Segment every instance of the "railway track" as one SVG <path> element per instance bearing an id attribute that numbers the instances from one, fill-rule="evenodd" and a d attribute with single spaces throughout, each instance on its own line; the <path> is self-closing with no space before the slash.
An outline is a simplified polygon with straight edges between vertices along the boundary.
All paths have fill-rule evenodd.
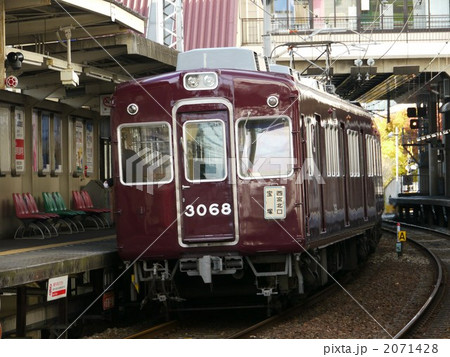
<path id="1" fill-rule="evenodd" d="M 169 331 L 174 330 L 179 326 L 179 322 L 175 320 L 172 320 L 152 327 L 131 335 L 124 338 L 127 339 L 149 339 L 156 338 L 163 334 L 168 332 Z"/>
<path id="2" fill-rule="evenodd" d="M 439 312 L 444 312 L 446 317 L 438 319 L 450 322 L 450 309 L 445 299 L 448 294 L 448 276 L 445 264 L 442 264 L 441 259 L 449 261 L 445 255 L 436 251 L 436 245 L 430 244 L 436 242 L 433 238 L 433 234 L 438 234 L 445 237 L 437 249 L 443 251 L 450 250 L 450 234 L 443 231 L 438 232 L 429 229 L 430 239 L 420 234 L 421 239 L 409 239 L 414 245 L 428 255 L 434 266 L 435 270 L 435 276 L 434 287 L 429 297 L 417 313 L 394 337 L 395 339 L 402 338 L 425 338 L 429 336 L 420 336 L 419 329 L 426 329 L 433 319 L 440 315 Z M 228 338 L 248 338 L 260 330 L 265 329 L 274 324 L 278 323 L 288 316 L 301 310 L 302 306 L 297 306 L 275 317 L 265 320 L 231 336 Z M 446 327 L 439 326 L 440 332 L 448 332 L 448 334 L 433 336 L 439 338 L 450 337 L 450 327 Z M 383 227 L 384 230 L 396 234 L 396 226 L 397 222 L 386 222 L 386 225 L 390 224 L 392 228 Z M 313 297 L 312 302 L 320 298 L 323 293 L 318 293 L 317 297 Z M 414 226 L 414 229 L 423 231 L 423 227 Z"/>
<path id="3" fill-rule="evenodd" d="M 213 336 L 209 333 L 209 337 L 217 338 L 238 339 L 253 338 L 252 334 L 260 329 L 270 325 L 278 323 L 307 307 L 316 303 L 322 299 L 336 291 L 338 287 L 337 284 L 331 284 L 324 289 L 309 297 L 300 303 L 266 319 L 260 319 L 249 327 L 243 329 L 239 328 L 234 332 L 228 335 L 224 334 L 216 334 Z M 180 321 L 176 320 L 166 322 L 126 337 L 125 339 L 145 339 L 160 338 L 161 336 L 174 335 L 184 336 L 185 332 L 179 332 L 178 330 L 182 329 Z M 187 338 L 192 338 L 193 336 L 203 338 L 202 332 L 191 332 Z"/>
<path id="4" fill-rule="evenodd" d="M 435 278 L 434 287 L 429 297 L 423 306 L 404 328 L 399 331 L 394 337 L 397 338 L 450 338 L 450 295 L 449 291 L 450 251 L 450 234 L 447 230 L 427 228 L 410 224 L 402 223 L 403 229 L 408 228 L 408 239 L 410 241 L 429 255 L 435 267 Z M 397 234 L 394 228 L 398 222 L 392 221 L 385 221 L 383 228 L 392 233 Z"/>
<path id="5" fill-rule="evenodd" d="M 420 245 L 416 245 L 413 240 L 428 241 L 436 247 L 437 241 L 444 245 L 450 242 L 443 238 L 437 238 L 432 234 L 428 237 L 423 233 L 414 232 L 408 228 L 408 241 L 403 258 L 397 258 L 395 251 L 395 236 L 384 235 L 385 241 L 372 262 L 370 260 L 365 273 L 357 273 L 360 282 L 353 286 L 351 282 L 343 285 L 375 316 L 386 329 L 383 331 L 374 324 L 370 327 L 370 321 L 364 322 L 364 313 L 358 309 L 337 286 L 332 286 L 308 299 L 301 304 L 265 320 L 260 314 L 259 319 L 246 318 L 240 314 L 236 315 L 230 314 L 201 319 L 196 315 L 188 324 L 184 321 L 163 325 L 128 338 L 208 338 L 233 339 L 256 338 L 405 338 L 428 338 L 429 328 L 434 316 L 440 316 L 442 300 L 446 277 L 444 268 L 440 274 L 438 269 L 434 274 L 431 267 L 439 264 L 428 262 L 440 254 L 430 253 L 430 258 L 426 258 L 418 250 L 426 250 Z M 398 296 L 409 301 L 389 307 L 386 311 L 386 302 L 380 301 L 376 291 L 384 288 L 391 291 L 402 286 L 408 276 L 417 275 L 410 272 L 420 272 L 422 281 L 417 280 L 410 283 Z M 416 260 L 428 261 L 427 265 L 429 272 L 425 274 L 425 265 L 407 265 Z M 358 292 L 374 284 L 375 289 L 365 295 L 359 296 Z M 392 267 L 382 269 L 386 264 L 386 256 L 390 256 L 394 263 Z M 351 308 L 352 312 L 342 311 L 337 312 L 338 307 L 346 304 Z M 431 337 L 439 338 L 446 337 L 444 330 L 438 334 L 432 334 Z M 386 301 L 391 302 L 400 300 L 396 297 L 387 296 Z M 337 331 L 330 330 L 330 326 L 339 325 Z M 381 331 L 370 334 L 376 327 Z M 366 330 L 361 330 L 361 326 L 369 325 Z M 381 275 L 378 281 L 374 281 L 377 275 Z M 222 324 L 225 319 L 230 325 Z M 414 306 L 406 307 L 412 301 Z M 336 312 L 336 317 L 328 317 Z M 447 314 L 443 317 L 450 321 Z M 240 325 L 234 321 L 240 319 Z M 430 284 L 433 275 L 435 280 Z M 345 297 L 336 298 L 339 294 Z M 366 273 L 370 273 L 367 277 L 363 277 Z M 414 240 L 414 235 L 420 238 Z M 417 251 L 417 257 L 412 251 Z M 394 280 L 390 280 L 394 274 Z M 421 289 L 423 293 L 417 293 Z M 218 323 L 213 324 L 211 320 Z"/>
<path id="6" fill-rule="evenodd" d="M 339 286 L 335 283 L 325 288 L 309 297 L 306 300 L 299 304 L 289 308 L 276 315 L 261 321 L 243 330 L 237 332 L 227 337 L 229 339 L 239 339 L 254 338 L 254 334 L 260 330 L 279 323 L 291 317 L 296 314 L 300 313 L 302 309 L 304 309 L 318 302 L 323 299 L 328 295 L 333 294 Z"/>

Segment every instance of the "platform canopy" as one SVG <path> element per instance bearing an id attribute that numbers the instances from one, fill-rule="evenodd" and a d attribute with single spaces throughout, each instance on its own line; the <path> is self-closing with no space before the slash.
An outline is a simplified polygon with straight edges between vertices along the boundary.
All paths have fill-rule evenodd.
<path id="1" fill-rule="evenodd" d="M 5 59 L 10 52 L 23 54 L 21 69 L 7 64 L 5 77 L 14 76 L 18 79 L 17 91 L 34 98 L 38 101 L 48 99 L 68 104 L 72 107 L 99 111 L 99 95 L 112 93 L 116 84 L 136 78 L 175 70 L 177 51 L 158 44 L 145 38 L 146 18 L 117 1 L 111 0 L 0 0 L 0 10 L 3 2 L 4 14 L 1 18 L 5 28 L 3 42 L 4 53 L 0 53 Z"/>

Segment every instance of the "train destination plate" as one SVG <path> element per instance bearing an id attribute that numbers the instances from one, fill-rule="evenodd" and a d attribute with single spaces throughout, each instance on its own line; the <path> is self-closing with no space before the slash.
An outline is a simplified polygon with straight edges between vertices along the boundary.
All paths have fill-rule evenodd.
<path id="1" fill-rule="evenodd" d="M 268 186 L 264 188 L 264 215 L 265 219 L 284 219 L 286 216 L 286 203 L 285 186 Z"/>

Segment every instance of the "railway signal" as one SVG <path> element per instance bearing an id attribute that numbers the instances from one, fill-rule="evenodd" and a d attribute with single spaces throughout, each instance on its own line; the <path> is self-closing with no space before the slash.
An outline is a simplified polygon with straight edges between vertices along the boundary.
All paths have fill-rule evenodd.
<path id="1" fill-rule="evenodd" d="M 419 127 L 419 119 L 410 119 L 410 129 L 418 129 Z"/>

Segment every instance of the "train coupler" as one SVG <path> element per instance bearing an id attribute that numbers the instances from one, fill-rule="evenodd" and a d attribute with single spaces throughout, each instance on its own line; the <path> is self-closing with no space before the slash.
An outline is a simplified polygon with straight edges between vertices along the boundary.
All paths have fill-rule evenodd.
<path id="1" fill-rule="evenodd" d="M 262 291 L 256 294 L 259 295 L 261 295 L 265 297 L 269 297 L 273 295 L 277 295 L 278 293 L 279 292 L 275 291 L 271 288 L 258 288 Z"/>
<path id="2" fill-rule="evenodd" d="M 182 302 L 187 300 L 177 296 L 171 296 L 164 294 L 158 294 L 151 300 L 156 301 L 163 303 L 169 300 L 177 302 Z"/>
<path id="3" fill-rule="evenodd" d="M 203 282 L 207 284 L 212 282 L 212 275 L 230 275 L 234 274 L 239 270 L 243 270 L 243 259 L 239 256 L 227 256 L 223 257 L 206 255 L 198 258 L 184 258 L 179 261 L 180 271 L 186 273 L 190 276 L 199 276 L 202 278 Z"/>

